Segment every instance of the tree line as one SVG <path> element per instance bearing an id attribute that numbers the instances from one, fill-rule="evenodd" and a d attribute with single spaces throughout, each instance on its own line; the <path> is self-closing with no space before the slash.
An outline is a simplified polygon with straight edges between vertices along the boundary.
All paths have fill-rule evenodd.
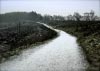
<path id="1" fill-rule="evenodd" d="M 89 12 L 84 13 L 84 15 L 81 15 L 77 12 L 76 12 L 72 15 L 64 16 L 56 15 L 50 16 L 52 15 L 44 15 L 44 16 L 35 12 L 36 11 L 28 12 L 14 12 L 2 14 L 0 14 L 0 28 L 5 27 L 14 26 L 15 24 L 15 23 L 28 21 L 41 22 L 48 23 L 54 21 L 100 21 L 100 17 L 96 16 L 95 12 L 92 10 Z"/>

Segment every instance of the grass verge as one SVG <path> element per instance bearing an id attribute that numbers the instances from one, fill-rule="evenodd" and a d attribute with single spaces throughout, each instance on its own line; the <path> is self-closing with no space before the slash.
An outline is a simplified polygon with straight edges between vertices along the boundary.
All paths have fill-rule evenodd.
<path id="1" fill-rule="evenodd" d="M 88 71 L 100 71 L 100 23 L 90 22 L 69 22 L 71 24 L 67 24 L 69 23 L 65 21 L 61 22 L 63 21 L 58 21 L 60 22 L 54 22 L 54 24 L 57 24 L 52 26 L 55 28 L 56 28 L 64 31 L 77 37 L 77 41 L 81 47 L 82 47 L 84 52 L 86 56 L 87 61 L 89 62 L 89 66 L 87 70 Z M 51 23 L 53 24 L 53 22 Z"/>

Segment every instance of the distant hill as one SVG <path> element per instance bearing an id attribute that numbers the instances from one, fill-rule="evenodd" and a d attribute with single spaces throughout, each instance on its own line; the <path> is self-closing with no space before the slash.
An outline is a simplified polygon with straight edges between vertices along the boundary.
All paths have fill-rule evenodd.
<path id="1" fill-rule="evenodd" d="M 52 21 L 57 20 L 64 20 L 64 17 L 55 15 L 54 16 L 46 15 L 42 16 L 42 15 L 37 13 L 33 11 L 31 12 L 13 12 L 2 14 L 0 14 L 0 28 L 4 28 L 7 27 L 5 28 L 10 27 L 18 25 L 15 23 L 19 23 L 23 24 L 28 21 L 40 22 L 47 23 L 47 24 Z"/>
<path id="2" fill-rule="evenodd" d="M 38 13 L 31 11 L 33 12 L 26 13 L 28 12 L 12 12 L 10 13 L 0 14 L 0 23 L 12 23 L 13 22 L 14 23 L 20 21 L 24 21 L 28 20 L 35 21 L 41 21 L 42 20 L 42 16 L 40 14 L 36 14 Z"/>

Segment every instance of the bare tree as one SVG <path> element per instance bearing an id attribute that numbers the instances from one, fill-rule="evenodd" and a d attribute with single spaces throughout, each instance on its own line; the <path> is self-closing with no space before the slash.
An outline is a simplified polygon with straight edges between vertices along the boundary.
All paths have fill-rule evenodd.
<path id="1" fill-rule="evenodd" d="M 74 20 L 73 16 L 72 15 L 68 15 L 67 18 L 67 20 L 71 21 Z"/>
<path id="2" fill-rule="evenodd" d="M 85 14 L 84 12 L 84 20 L 86 21 L 90 21 L 89 14 L 87 11 Z"/>
<path id="3" fill-rule="evenodd" d="M 92 21 L 96 20 L 96 18 L 95 14 L 93 10 L 90 11 L 92 12 L 88 12 L 84 13 L 84 20 L 88 21 Z"/>
<path id="4" fill-rule="evenodd" d="M 81 15 L 79 13 L 75 12 L 73 16 L 74 17 L 76 21 L 80 21 L 81 17 Z"/>
<path id="5" fill-rule="evenodd" d="M 95 20 L 95 15 L 93 14 L 95 14 L 93 10 L 91 10 L 90 15 L 90 19 L 91 21 Z"/>

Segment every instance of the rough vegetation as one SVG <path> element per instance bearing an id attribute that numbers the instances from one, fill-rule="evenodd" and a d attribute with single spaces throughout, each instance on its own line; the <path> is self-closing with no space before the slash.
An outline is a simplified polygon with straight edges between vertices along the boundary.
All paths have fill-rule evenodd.
<path id="1" fill-rule="evenodd" d="M 72 15 L 67 16 L 67 19 L 68 20 L 65 19 L 66 17 L 60 16 L 52 16 L 48 15 L 42 16 L 42 15 L 32 11 L 33 12 L 26 13 L 28 12 L 15 12 L 3 14 L 0 14 L 0 61 L 4 60 L 10 56 L 15 55 L 13 54 L 18 54 L 18 52 L 22 49 L 29 47 L 29 45 L 36 42 L 40 42 L 48 39 L 53 37 L 53 36 L 58 34 L 56 33 L 51 30 L 50 30 L 42 25 L 35 23 L 29 21 L 40 22 L 42 22 L 47 23 L 55 28 L 63 30 L 70 34 L 77 36 L 78 38 L 77 40 L 79 44 L 83 49 L 86 55 L 88 61 L 90 65 L 87 71 L 99 71 L 100 69 L 100 17 L 96 16 L 94 12 L 92 11 L 88 13 L 86 13 L 82 16 L 78 13 L 77 12 Z M 67 20 L 66 21 L 65 21 L 63 20 Z M 19 22 L 20 20 L 20 24 Z M 29 23 L 26 23 L 27 22 Z M 18 47 L 20 48 L 17 48 Z"/>
<path id="2" fill-rule="evenodd" d="M 37 42 L 42 42 L 48 39 L 50 39 L 54 37 L 55 36 L 57 36 L 57 33 L 55 31 L 51 30 L 50 29 L 46 27 L 41 24 L 33 22 L 25 22 L 23 23 L 15 23 L 18 25 L 8 27 L 0 28 L 0 62 L 3 62 L 4 61 L 11 56 L 12 56 L 19 53 L 21 49 L 25 49 L 26 48 L 30 46 L 28 45 L 30 45 Z"/>
<path id="3" fill-rule="evenodd" d="M 100 69 L 100 21 L 79 21 L 81 22 L 77 21 L 56 21 L 49 23 L 51 25 L 55 28 L 60 29 L 67 32 L 68 33 L 76 36 L 79 38 L 77 40 L 79 44 L 83 49 L 87 59 L 90 65 L 89 66 L 87 70 L 88 71 L 99 71 Z"/>
<path id="4" fill-rule="evenodd" d="M 38 41 L 38 43 L 41 42 L 41 43 L 48 39 L 50 39 L 54 37 L 55 36 L 57 36 L 57 33 L 55 31 L 51 30 L 44 26 L 40 24 L 36 23 L 37 22 L 48 22 L 50 21 L 50 17 L 52 18 L 51 16 L 47 15 L 49 16 L 42 16 L 42 15 L 37 13 L 33 11 L 31 12 L 13 12 L 2 14 L 0 14 L 0 62 L 4 61 L 9 58 L 9 57 L 19 53 L 20 51 L 20 50 L 24 49 L 28 47 L 32 44 L 35 43 L 33 44 L 37 44 Z M 61 18 L 63 17 L 58 17 Z"/>

